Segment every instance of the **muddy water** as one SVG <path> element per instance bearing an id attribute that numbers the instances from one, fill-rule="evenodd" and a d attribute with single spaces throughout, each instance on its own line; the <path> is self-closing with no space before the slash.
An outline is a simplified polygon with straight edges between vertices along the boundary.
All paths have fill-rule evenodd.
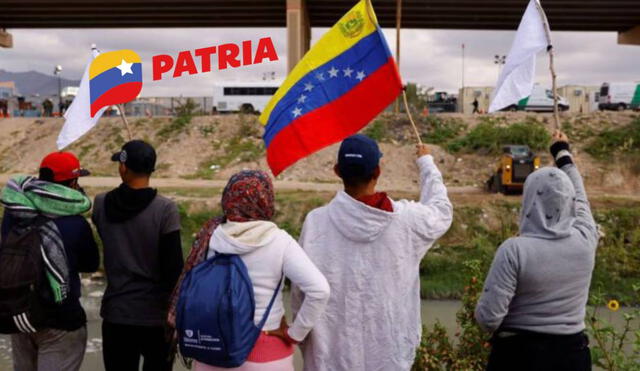
<path id="1" fill-rule="evenodd" d="M 80 371 L 100 371 L 104 370 L 102 359 L 101 320 L 99 313 L 101 297 L 104 287 L 99 284 L 91 284 L 83 287 L 83 294 L 82 303 L 87 313 L 88 321 L 88 339 L 86 352 L 82 366 Z M 434 323 L 438 320 L 445 326 L 450 333 L 454 333 L 456 329 L 455 316 L 461 305 L 460 301 L 422 301 L 422 313 L 423 323 L 430 325 Z M 0 335 L 0 371 L 8 371 L 13 370 L 11 359 L 11 343 L 8 336 Z M 298 351 L 295 357 L 296 370 L 301 370 L 302 361 Z M 178 361 L 174 367 L 174 371 L 182 371 L 187 370 Z M 285 295 L 285 301 L 288 301 L 288 295 Z M 606 318 L 610 320 L 614 318 Z"/>

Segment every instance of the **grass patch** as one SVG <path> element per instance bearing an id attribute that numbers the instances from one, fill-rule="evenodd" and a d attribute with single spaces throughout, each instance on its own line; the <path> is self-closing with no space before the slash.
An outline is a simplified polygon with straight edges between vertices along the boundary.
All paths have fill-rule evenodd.
<path id="1" fill-rule="evenodd" d="M 386 121 L 380 119 L 376 119 L 373 123 L 367 126 L 363 132 L 364 134 L 378 142 L 383 142 L 388 141 L 389 137 L 389 132 Z"/>
<path id="2" fill-rule="evenodd" d="M 602 160 L 610 159 L 612 155 L 623 154 L 640 154 L 640 117 L 635 119 L 629 124 L 623 127 L 606 129 L 599 133 L 588 144 L 585 148 L 585 151 L 596 158 Z"/>
<path id="3" fill-rule="evenodd" d="M 157 136 L 164 141 L 168 140 L 169 138 L 173 137 L 178 134 L 185 130 L 191 122 L 192 116 L 178 116 L 172 120 L 169 124 L 164 126 L 157 132 Z"/>
<path id="4" fill-rule="evenodd" d="M 435 144 L 444 144 L 459 136 L 467 127 L 463 120 L 455 118 L 444 118 L 432 115 L 432 116 L 421 117 L 418 121 L 418 126 L 423 134 L 421 136 L 423 142 Z"/>
<path id="5" fill-rule="evenodd" d="M 483 118 L 481 123 L 472 129 L 464 136 L 451 141 L 447 147 L 450 152 L 476 152 L 486 154 L 497 154 L 501 152 L 502 146 L 508 144 L 527 145 L 534 151 L 545 149 L 550 144 L 551 138 L 545 127 L 533 117 L 529 117 L 525 121 L 508 125 L 504 118 Z"/>

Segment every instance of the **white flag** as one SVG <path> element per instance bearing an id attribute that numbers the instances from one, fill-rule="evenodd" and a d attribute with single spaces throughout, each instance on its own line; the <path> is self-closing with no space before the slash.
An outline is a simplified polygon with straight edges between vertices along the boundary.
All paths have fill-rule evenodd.
<path id="1" fill-rule="evenodd" d="M 101 53 L 96 49 L 92 47 L 92 55 L 86 68 L 83 75 L 78 92 L 71 105 L 64 114 L 65 122 L 57 140 L 57 146 L 60 151 L 78 139 L 95 126 L 107 107 L 104 107 L 97 112 L 94 117 L 91 117 L 90 110 L 90 97 L 89 74 L 89 68 L 93 59 Z"/>
<path id="2" fill-rule="evenodd" d="M 531 0 L 520 23 L 512 46 L 498 80 L 488 112 L 494 112 L 516 103 L 520 100 L 531 95 L 534 83 L 536 60 L 536 54 L 552 44 L 548 36 L 548 23 L 540 5 L 537 0 Z"/>

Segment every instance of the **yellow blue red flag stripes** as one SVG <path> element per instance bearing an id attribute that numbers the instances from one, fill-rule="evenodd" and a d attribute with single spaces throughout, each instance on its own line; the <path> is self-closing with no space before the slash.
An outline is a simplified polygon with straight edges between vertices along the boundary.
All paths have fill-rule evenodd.
<path id="1" fill-rule="evenodd" d="M 401 91 L 402 83 L 395 64 L 368 0 L 362 0 L 357 4 L 330 29 L 313 47 L 295 67 L 267 105 L 259 119 L 265 126 L 264 140 L 267 148 L 267 160 L 273 173 L 277 175 L 301 158 L 357 132 L 395 99 Z"/>
<path id="2" fill-rule="evenodd" d="M 125 103 L 135 99 L 140 92 L 142 87 L 142 75 L 141 60 L 138 54 L 131 50 L 120 50 L 100 54 L 94 59 L 89 68 L 89 77 L 91 118 L 103 107 L 115 104 Z"/>

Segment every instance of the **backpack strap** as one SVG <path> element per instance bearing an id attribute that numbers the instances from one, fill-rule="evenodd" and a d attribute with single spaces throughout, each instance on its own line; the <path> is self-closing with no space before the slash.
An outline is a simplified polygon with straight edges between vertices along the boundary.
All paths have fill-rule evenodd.
<path id="1" fill-rule="evenodd" d="M 269 315 L 278 293 L 279 293 L 284 276 L 284 273 L 282 273 L 280 279 L 273 295 L 259 324 L 258 323 L 258 328 L 261 329 L 264 325 Z"/>

